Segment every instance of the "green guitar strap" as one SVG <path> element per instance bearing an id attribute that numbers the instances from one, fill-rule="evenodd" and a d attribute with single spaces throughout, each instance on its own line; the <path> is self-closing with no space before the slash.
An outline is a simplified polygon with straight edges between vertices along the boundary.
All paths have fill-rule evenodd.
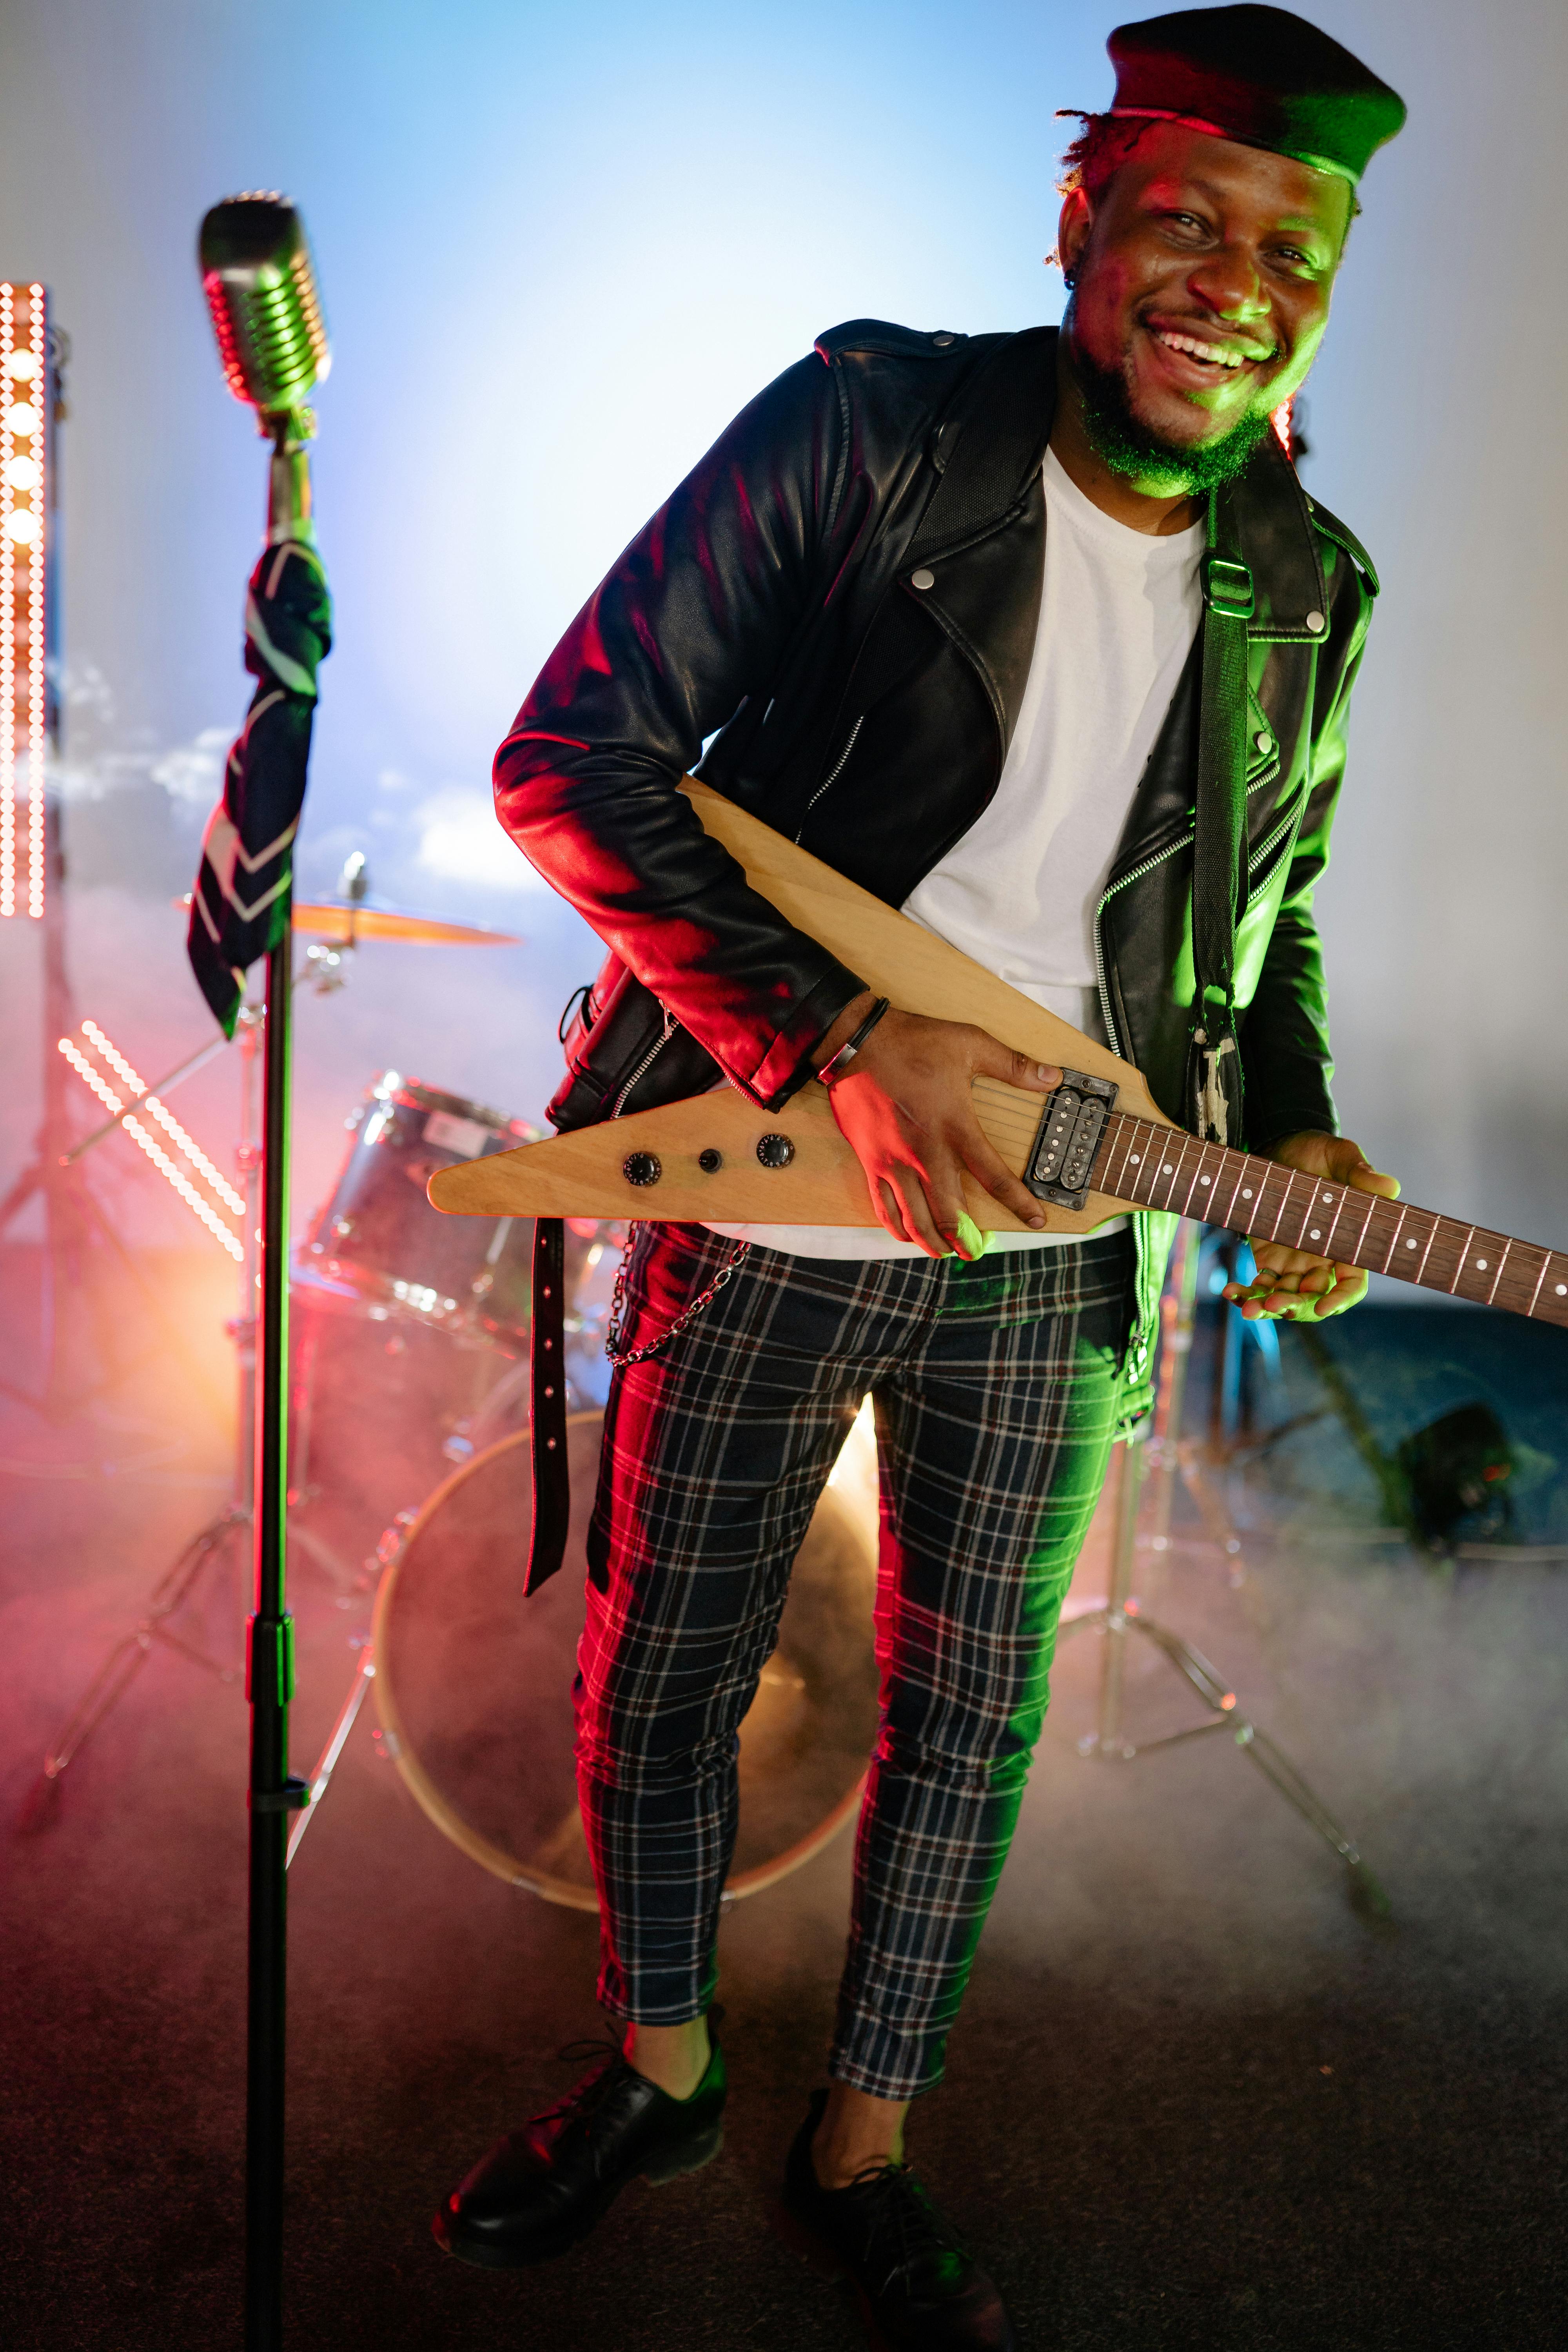
<path id="1" fill-rule="evenodd" d="M 1188 1121 L 1200 1139 L 1239 1148 L 1243 1141 L 1243 1084 L 1235 1022 L 1236 938 L 1245 884 L 1248 621 L 1255 609 L 1254 582 L 1241 553 L 1231 494 L 1224 487 L 1210 494 L 1206 551 L 1202 565 L 1204 608 L 1192 906 L 1194 986 L 1186 1087 Z"/>

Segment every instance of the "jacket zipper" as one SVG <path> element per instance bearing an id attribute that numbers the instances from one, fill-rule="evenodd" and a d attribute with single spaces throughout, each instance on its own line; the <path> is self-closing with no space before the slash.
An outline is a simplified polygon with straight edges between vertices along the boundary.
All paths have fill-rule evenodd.
<path id="1" fill-rule="evenodd" d="M 1194 828 L 1107 887 L 1097 907 L 1094 924 L 1097 988 L 1101 1013 L 1110 1050 L 1120 1056 L 1121 1049 L 1109 996 L 1102 925 L 1103 912 L 1110 898 L 1148 874 L 1173 855 L 1194 843 L 1195 823 Z M 1296 823 L 1299 810 L 1291 813 L 1248 859 L 1248 877 L 1290 826 Z M 1247 797 L 1279 775 L 1278 760 L 1247 787 Z"/>
<path id="2" fill-rule="evenodd" d="M 795 838 L 795 845 L 799 845 L 805 824 L 817 803 L 841 773 L 850 756 L 862 726 L 865 713 L 856 719 L 841 753 L 830 772 L 811 797 Z"/>
<path id="3" fill-rule="evenodd" d="M 1195 824 L 1194 831 L 1174 841 L 1164 850 L 1148 858 L 1105 890 L 1097 908 L 1094 925 L 1097 985 L 1101 1013 L 1110 1050 L 1120 1057 L 1121 1048 L 1109 995 L 1102 923 L 1104 910 L 1111 897 L 1145 876 L 1172 855 L 1192 843 L 1195 836 Z"/>
<path id="4" fill-rule="evenodd" d="M 667 1008 L 661 1007 L 665 1025 L 661 1035 L 654 1042 L 617 1095 L 610 1118 L 615 1118 L 622 1115 L 626 1104 L 631 1093 L 669 1040 L 677 1024 L 674 1016 Z"/>

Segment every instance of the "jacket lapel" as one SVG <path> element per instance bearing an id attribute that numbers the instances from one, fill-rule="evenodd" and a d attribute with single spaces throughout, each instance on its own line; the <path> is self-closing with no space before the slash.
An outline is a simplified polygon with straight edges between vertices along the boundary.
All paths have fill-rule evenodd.
<path id="1" fill-rule="evenodd" d="M 935 445 L 953 472 L 967 460 L 980 478 L 970 495 L 935 500 L 899 574 L 894 593 L 913 602 L 941 630 L 975 672 L 997 720 L 1000 757 L 1005 758 L 1020 709 L 1037 630 L 1043 578 L 1045 505 L 1040 470 L 1055 413 L 1058 330 L 1034 330 L 1013 340 L 1009 380 L 998 395 L 1014 409 L 1000 435 L 1003 468 L 985 463 L 988 423 L 996 440 L 996 419 L 984 404 L 985 384 L 974 385 L 982 404 L 945 422 Z M 1021 441 L 1029 452 L 1020 471 L 1015 454 Z"/>

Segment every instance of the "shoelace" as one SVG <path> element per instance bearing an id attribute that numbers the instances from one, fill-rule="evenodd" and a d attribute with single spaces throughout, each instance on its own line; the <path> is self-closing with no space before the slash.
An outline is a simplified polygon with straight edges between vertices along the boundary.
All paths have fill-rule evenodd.
<path id="1" fill-rule="evenodd" d="M 599 2058 L 598 2066 L 534 2120 L 541 2122 L 579 2115 L 587 2116 L 601 2104 L 617 2078 L 619 2067 L 626 2064 L 621 2040 L 610 2033 L 579 2039 L 562 2046 L 556 2053 L 558 2062 L 578 2063 Z M 716 2031 L 724 2017 L 723 2007 L 714 2003 L 709 2013 L 710 2030 Z"/>
<path id="2" fill-rule="evenodd" d="M 602 2103 L 616 2078 L 618 2064 L 625 2063 L 621 2045 L 613 2036 L 593 2036 L 563 2045 L 555 2053 L 559 2062 L 579 2063 L 597 2057 L 601 2063 L 552 2105 L 543 2110 L 535 2120 L 541 2122 L 589 2115 Z"/>
<path id="3" fill-rule="evenodd" d="M 912 2282 L 915 2274 L 926 2263 L 952 2254 L 968 2261 L 968 2251 L 955 2231 L 939 2216 L 908 2164 L 885 2162 L 866 2168 L 847 2185 L 862 2198 L 868 2218 L 867 2259 L 868 2266 L 887 2263 L 882 2283 L 884 2288 L 900 2277 Z"/>

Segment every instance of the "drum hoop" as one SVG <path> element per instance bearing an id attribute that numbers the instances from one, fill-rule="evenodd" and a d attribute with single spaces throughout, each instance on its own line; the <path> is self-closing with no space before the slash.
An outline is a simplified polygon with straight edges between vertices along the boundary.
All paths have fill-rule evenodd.
<path id="1" fill-rule="evenodd" d="M 387 1664 L 390 1612 L 400 1569 L 416 1539 L 451 1495 L 481 1467 L 509 1449 L 532 1443 L 531 1428 L 510 1433 L 458 1468 L 434 1490 L 406 1529 L 378 1585 L 372 1626 L 375 1708 L 401 1778 L 426 1815 L 442 1833 L 489 1874 L 564 1907 L 598 1913 L 597 1894 L 552 1874 L 528 1868 L 465 1820 L 432 1780 L 407 1735 Z M 791 1847 L 727 1881 L 722 1895 L 726 1904 L 765 1889 L 806 1863 L 833 1840 L 859 1810 L 868 1770 L 816 1826 Z M 816 1507 L 847 1517 L 840 1499 L 826 1487 Z M 568 1414 L 566 1430 L 605 1418 L 601 1410 Z"/>
<path id="2" fill-rule="evenodd" d="M 526 1121 L 507 1116 L 491 1107 L 405 1074 L 384 1073 L 366 1092 L 365 1100 L 375 1099 L 425 1113 L 444 1112 L 489 1129 L 500 1146 L 509 1139 L 513 1147 L 519 1139 L 535 1140 L 540 1133 Z M 395 1074 L 397 1082 L 394 1087 L 386 1082 Z"/>

